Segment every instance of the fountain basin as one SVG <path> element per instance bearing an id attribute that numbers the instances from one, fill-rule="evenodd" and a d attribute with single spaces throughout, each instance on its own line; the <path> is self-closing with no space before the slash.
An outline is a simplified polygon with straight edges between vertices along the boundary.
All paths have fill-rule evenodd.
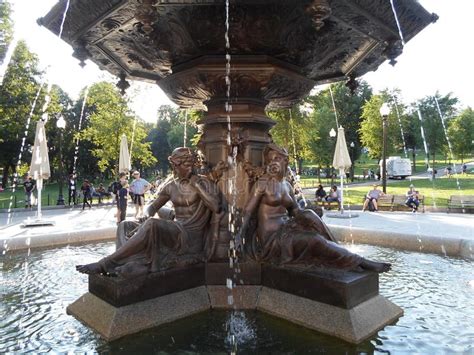
<path id="1" fill-rule="evenodd" d="M 65 307 L 87 290 L 87 277 L 76 273 L 73 265 L 96 260 L 112 252 L 116 244 L 109 242 L 79 246 L 72 246 L 39 251 L 8 253 L 0 258 L 1 288 L 0 319 L 2 319 L 0 330 L 0 352 L 5 353 L 31 352 L 35 353 L 51 351 L 65 353 L 72 351 L 87 353 L 117 353 L 186 352 L 191 354 L 206 353 L 229 353 L 232 349 L 228 338 L 234 334 L 238 345 L 238 352 L 244 353 L 255 352 L 308 354 L 316 351 L 328 353 L 451 353 L 469 353 L 472 349 L 472 339 L 474 312 L 474 277 L 472 262 L 465 260 L 415 252 L 407 252 L 365 245 L 345 245 L 359 254 L 375 260 L 387 260 L 393 264 L 393 271 L 380 277 L 380 294 L 404 308 L 405 312 L 397 323 L 386 327 L 357 346 L 338 339 L 257 311 L 238 312 L 210 310 L 108 343 L 74 318 L 65 314 Z"/>

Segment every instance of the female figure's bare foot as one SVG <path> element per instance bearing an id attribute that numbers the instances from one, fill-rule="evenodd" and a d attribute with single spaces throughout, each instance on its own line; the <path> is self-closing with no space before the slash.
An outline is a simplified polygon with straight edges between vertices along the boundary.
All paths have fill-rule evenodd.
<path id="1" fill-rule="evenodd" d="M 361 264 L 360 262 L 360 266 L 361 268 L 366 270 L 378 272 L 378 273 L 387 272 L 391 269 L 391 264 L 389 263 L 376 262 L 363 258 Z"/>
<path id="2" fill-rule="evenodd" d="M 76 270 L 80 272 L 80 273 L 89 274 L 99 274 L 104 272 L 101 262 L 95 262 L 97 263 L 92 263 L 84 265 L 76 265 Z"/>

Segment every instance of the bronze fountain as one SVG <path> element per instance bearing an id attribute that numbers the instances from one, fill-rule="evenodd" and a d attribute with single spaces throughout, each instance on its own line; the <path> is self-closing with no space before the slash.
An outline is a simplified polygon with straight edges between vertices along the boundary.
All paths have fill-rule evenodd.
<path id="1" fill-rule="evenodd" d="M 150 209 L 152 215 L 169 200 L 175 204 L 176 219 L 152 218 L 140 226 L 122 224 L 119 228 L 119 239 L 126 242 L 115 253 L 99 262 L 78 267 L 79 271 L 89 274 L 89 292 L 67 308 L 69 312 L 108 339 L 113 339 L 212 308 L 258 309 L 354 343 L 361 342 L 401 316 L 404 311 L 378 294 L 378 272 L 388 271 L 388 264 L 369 261 L 338 246 L 329 230 L 313 211 L 303 211 L 294 206 L 291 186 L 286 180 L 287 157 L 285 151 L 273 144 L 268 130 L 275 124 L 265 113 L 265 109 L 290 107 L 299 102 L 316 85 L 345 80 L 350 89 L 356 89 L 358 77 L 376 69 L 387 59 L 393 64 L 404 49 L 390 0 L 235 0 L 229 2 L 229 50 L 225 44 L 226 0 L 71 0 L 65 20 L 62 38 L 74 48 L 74 55 L 82 65 L 88 59 L 120 78 L 118 85 L 124 91 L 131 79 L 157 83 L 179 107 L 205 109 L 206 113 L 200 123 L 202 135 L 199 147 L 206 159 L 208 176 L 195 175 L 193 153 L 183 147 L 174 151 L 170 159 L 175 174 Z M 405 43 L 438 18 L 413 0 L 399 0 L 394 3 Z M 61 0 L 39 23 L 58 34 L 66 2 Z M 230 234 L 227 223 L 231 209 L 242 215 L 240 232 Z M 231 253 L 237 252 L 240 262 L 229 268 L 229 242 L 233 245 Z M 228 169 L 228 157 L 237 145 L 237 163 L 233 169 Z M 226 62 L 230 58 L 230 93 L 226 84 Z M 229 178 L 235 180 L 236 198 L 228 188 Z M 131 229 L 137 233 L 129 239 Z"/>

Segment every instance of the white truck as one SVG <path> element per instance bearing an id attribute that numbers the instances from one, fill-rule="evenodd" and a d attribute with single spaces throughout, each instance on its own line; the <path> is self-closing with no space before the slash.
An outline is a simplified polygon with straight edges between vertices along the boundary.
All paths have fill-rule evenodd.
<path id="1" fill-rule="evenodd" d="M 387 178 L 397 178 L 404 179 L 412 174 L 412 170 L 411 163 L 410 159 L 406 158 L 402 158 L 398 156 L 393 156 L 386 159 L 387 174 Z M 382 173 L 382 160 L 380 160 L 380 170 Z"/>

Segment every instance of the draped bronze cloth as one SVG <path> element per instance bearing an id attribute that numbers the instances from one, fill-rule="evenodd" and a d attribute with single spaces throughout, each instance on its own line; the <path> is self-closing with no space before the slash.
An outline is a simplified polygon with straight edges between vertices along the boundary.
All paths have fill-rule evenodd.
<path id="1" fill-rule="evenodd" d="M 255 237 L 256 247 L 256 258 L 261 261 L 282 265 L 289 264 L 300 264 L 330 267 L 347 270 L 356 268 L 362 262 L 362 257 L 349 251 L 323 236 L 317 230 L 303 230 L 293 217 L 277 231 L 269 236 L 264 240 Z"/>
<path id="2" fill-rule="evenodd" d="M 192 216 L 185 220 L 174 220 L 151 218 L 144 222 L 130 238 L 142 238 L 144 246 L 141 251 L 130 257 L 122 260 L 113 259 L 109 257 L 104 259 L 106 271 L 110 273 L 120 274 L 125 277 L 146 271 L 154 272 L 204 261 L 203 248 L 207 234 L 211 232 L 210 227 L 215 224 L 209 223 L 212 212 L 200 201 L 198 206 Z M 131 233 L 138 225 L 134 222 L 127 222 L 121 224 L 117 232 L 117 247 L 127 248 L 127 238 L 126 233 Z"/>

